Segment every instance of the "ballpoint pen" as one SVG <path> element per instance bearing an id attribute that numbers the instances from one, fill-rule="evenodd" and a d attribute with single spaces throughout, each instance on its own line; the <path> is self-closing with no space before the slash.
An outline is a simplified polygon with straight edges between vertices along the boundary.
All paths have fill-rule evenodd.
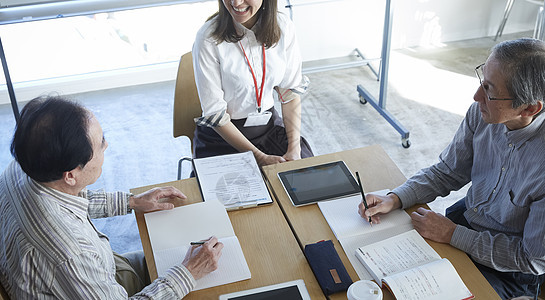
<path id="1" fill-rule="evenodd" d="M 362 201 L 366 210 L 368 209 L 368 205 L 366 200 L 363 188 L 359 175 L 360 174 L 356 171 L 355 173 L 357 178 L 360 189 L 360 191 L 362 195 Z M 372 221 L 370 216 L 369 215 L 368 220 L 371 226 L 372 225 Z"/>
<path id="2" fill-rule="evenodd" d="M 202 245 L 207 241 L 193 241 L 189 243 L 191 244 L 189 245 Z"/>

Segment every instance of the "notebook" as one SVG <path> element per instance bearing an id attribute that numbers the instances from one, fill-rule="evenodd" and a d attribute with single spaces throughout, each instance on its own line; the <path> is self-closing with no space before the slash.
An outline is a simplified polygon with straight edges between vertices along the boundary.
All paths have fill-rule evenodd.
<path id="1" fill-rule="evenodd" d="M 239 242 L 235 234 L 229 218 L 223 205 L 217 201 L 208 201 L 177 207 L 173 209 L 148 213 L 144 215 L 152 248 L 158 275 L 160 277 L 165 274 L 168 269 L 177 264 L 181 264 L 190 246 L 190 242 L 203 240 L 215 235 L 224 245 L 220 259 L 218 269 L 197 280 L 196 290 L 207 288 L 251 278 L 251 274 Z"/>
<path id="2" fill-rule="evenodd" d="M 441 258 L 433 248 L 413 229 L 390 238 L 358 248 L 356 252 L 357 257 L 370 273 L 375 281 L 381 286 L 385 285 L 398 299 L 413 300 L 456 299 L 470 299 L 474 298 L 461 279 L 457 272 L 448 259 Z"/>
<path id="3" fill-rule="evenodd" d="M 381 215 L 381 223 L 371 225 L 358 214 L 358 206 L 362 199 L 361 194 L 324 202 L 319 202 L 318 205 L 323 215 L 342 247 L 358 275 L 361 279 L 372 280 L 372 275 L 368 272 L 355 255 L 356 251 L 359 247 L 379 241 L 413 229 L 410 217 L 404 210 L 395 210 L 385 215 Z M 382 190 L 372 193 L 385 195 L 389 190 Z"/>

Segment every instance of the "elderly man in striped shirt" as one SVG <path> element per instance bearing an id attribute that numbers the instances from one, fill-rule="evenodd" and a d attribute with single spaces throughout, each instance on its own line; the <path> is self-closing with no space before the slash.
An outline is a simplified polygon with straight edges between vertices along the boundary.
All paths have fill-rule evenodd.
<path id="1" fill-rule="evenodd" d="M 471 183 L 467 196 L 447 209 L 446 217 L 421 207 L 411 215 L 414 227 L 423 236 L 435 241 L 447 243 L 466 252 L 501 297 L 505 299 L 526 295 L 537 297 L 545 272 L 545 172 L 545 116 L 542 112 L 545 95 L 545 42 L 533 39 L 519 39 L 500 43 L 495 46 L 487 61 L 474 69 L 481 83 L 474 96 L 475 103 L 470 107 L 452 141 L 441 154 L 438 163 L 422 170 L 386 196 L 368 196 L 369 208 L 359 207 L 360 215 L 378 220 L 378 215 L 399 208 L 407 208 L 419 203 L 427 203 Z"/>
<path id="2" fill-rule="evenodd" d="M 118 192 L 114 193 L 86 191 L 86 186 L 95 182 L 101 174 L 105 150 L 108 146 L 99 123 L 91 112 L 76 103 L 61 97 L 41 97 L 30 101 L 23 109 L 15 131 L 11 149 L 15 159 L 0 177 L 0 282 L 12 299 L 128 299 L 180 299 L 194 288 L 195 280 L 216 269 L 223 245 L 213 237 L 203 245 L 190 248 L 182 264 L 172 268 L 163 276 L 150 283 L 142 253 L 126 257 L 113 253 L 106 236 L 96 230 L 89 218 L 127 214 L 132 209 L 142 212 L 174 208 L 172 204 L 158 202 L 162 198 L 187 198 L 180 191 L 172 187 L 154 189 L 139 195 Z"/>

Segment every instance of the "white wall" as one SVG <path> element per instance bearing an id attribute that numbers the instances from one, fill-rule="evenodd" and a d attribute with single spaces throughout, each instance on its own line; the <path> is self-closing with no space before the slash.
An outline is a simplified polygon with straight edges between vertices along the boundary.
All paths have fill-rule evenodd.
<path id="1" fill-rule="evenodd" d="M 384 12 L 384 0 L 342 0 L 338 1 L 316 0 L 291 0 L 293 6 L 293 17 L 296 27 L 302 54 L 304 61 L 332 58 L 351 54 L 354 48 L 358 48 L 368 57 L 379 57 L 381 47 Z M 392 35 L 392 49 L 414 46 L 439 46 L 445 42 L 490 36 L 494 36 L 502 16 L 506 0 L 392 0 L 394 11 Z M 68 94 L 175 79 L 177 63 L 170 63 L 149 68 L 135 68 L 135 73 L 129 74 L 130 70 L 95 73 L 90 80 L 82 76 L 64 79 L 33 81 L 15 85 L 17 100 L 24 101 L 50 91 L 57 91 Z M 522 0 L 517 0 L 503 33 L 533 30 L 538 6 Z M 10 102 L 5 85 L 0 87 L 0 104 Z M 188 27 L 190 32 L 184 32 L 184 36 L 194 37 L 198 26 L 193 23 Z M 290 13 L 284 8 L 285 0 L 279 0 L 279 6 L 283 12 Z M 190 45 L 186 49 L 182 49 L 180 54 L 190 51 Z"/>
<path id="2" fill-rule="evenodd" d="M 307 0 L 293 0 L 293 19 L 296 25 L 304 60 L 312 60 L 347 55 L 356 47 L 372 56 L 380 54 L 384 14 L 384 1 L 374 0 L 352 0 L 330 1 L 309 5 L 304 4 L 319 1 Z M 503 14 L 506 0 L 392 0 L 393 13 L 392 40 L 392 49 L 415 46 L 439 46 L 445 42 L 469 39 L 495 35 Z M 522 0 L 517 0 L 514 5 L 511 13 L 503 33 L 533 30 L 535 22 L 538 6 Z"/>

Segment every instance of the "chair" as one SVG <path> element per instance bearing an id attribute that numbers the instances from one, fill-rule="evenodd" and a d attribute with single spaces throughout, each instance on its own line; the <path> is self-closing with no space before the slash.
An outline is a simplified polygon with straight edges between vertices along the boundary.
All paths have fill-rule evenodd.
<path id="1" fill-rule="evenodd" d="M 193 118 L 201 116 L 202 112 L 195 81 L 192 58 L 192 53 L 188 52 L 181 57 L 178 70 L 175 88 L 174 98 L 173 121 L 173 135 L 175 138 L 181 136 L 187 136 L 190 141 L 191 149 L 193 149 L 192 142 L 196 125 Z M 178 180 L 181 179 L 183 161 L 191 161 L 191 157 L 184 156 L 179 159 L 178 166 Z"/>
<path id="2" fill-rule="evenodd" d="M 544 1 L 540 0 L 526 0 L 526 1 L 539 6 L 533 37 L 539 39 L 543 40 L 545 32 L 544 28 L 543 15 L 543 7 Z M 501 21 L 497 32 L 494 38 L 494 42 L 501 36 L 515 0 L 507 0 L 502 21 Z"/>

